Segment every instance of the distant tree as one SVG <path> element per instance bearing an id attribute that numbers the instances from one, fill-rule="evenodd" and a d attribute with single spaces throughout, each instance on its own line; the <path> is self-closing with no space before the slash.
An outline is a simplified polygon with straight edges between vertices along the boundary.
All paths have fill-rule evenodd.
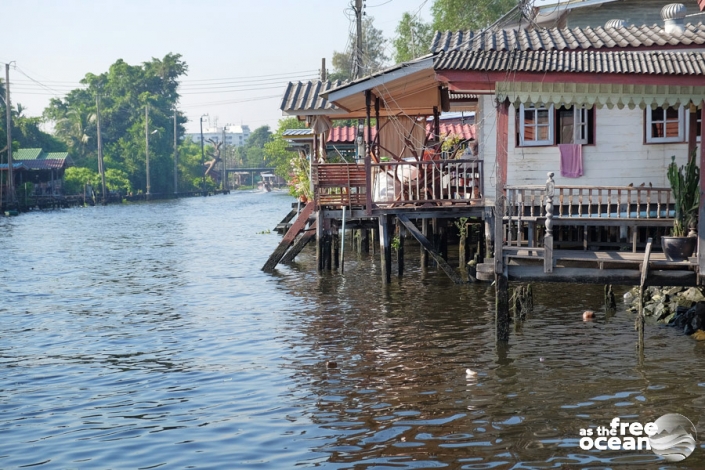
<path id="1" fill-rule="evenodd" d="M 70 195 L 77 194 L 82 194 L 86 183 L 91 184 L 94 190 L 97 190 L 100 183 L 100 177 L 96 172 L 88 168 L 76 167 L 70 167 L 65 170 L 63 188 L 65 193 Z"/>
<path id="2" fill-rule="evenodd" d="M 272 134 L 268 125 L 264 125 L 251 132 L 244 146 L 238 148 L 235 153 L 234 163 L 240 166 L 252 168 L 266 166 L 264 148 L 267 143 L 271 140 Z"/>
<path id="3" fill-rule="evenodd" d="M 373 22 L 373 17 L 367 16 L 363 20 L 363 33 L 362 35 L 363 55 L 362 59 L 363 65 L 361 77 L 375 72 L 383 68 L 388 59 L 385 53 L 386 41 L 381 30 L 375 28 Z M 332 59 L 333 71 L 330 75 L 330 80 L 350 80 L 352 77 L 353 53 L 356 44 L 355 33 L 351 32 L 349 36 L 348 45 L 348 49 L 343 52 L 334 51 Z"/>
<path id="4" fill-rule="evenodd" d="M 54 124 L 56 138 L 65 144 L 78 165 L 97 170 L 97 145 L 96 96 L 100 94 L 101 118 L 101 132 L 106 168 L 118 170 L 128 177 L 130 187 L 134 190 L 146 189 L 145 126 L 145 107 L 149 104 L 149 129 L 156 132 L 150 135 L 150 168 L 151 188 L 154 193 L 173 191 L 173 116 L 179 96 L 177 91 L 180 77 L 188 71 L 179 54 L 168 54 L 162 59 L 155 58 L 135 67 L 120 59 L 111 65 L 108 71 L 99 75 L 88 73 L 82 81 L 86 88 L 74 89 L 63 98 L 52 100 L 43 117 Z M 186 117 L 177 112 L 177 134 L 183 135 Z M 197 168 L 189 169 L 188 173 L 202 171 L 199 156 Z M 178 188 L 183 191 L 192 188 L 190 183 Z M 196 164 L 187 158 L 183 160 Z"/>
<path id="5" fill-rule="evenodd" d="M 277 130 L 273 135 L 271 140 L 264 145 L 264 153 L 268 166 L 273 166 L 277 175 L 287 180 L 290 172 L 290 159 L 296 156 L 297 152 L 288 150 L 290 145 L 282 135 L 288 129 L 300 129 L 306 127 L 305 123 L 294 117 L 280 119 Z"/>
<path id="6" fill-rule="evenodd" d="M 431 25 L 423 22 L 409 12 L 405 12 L 396 29 L 396 36 L 393 41 L 394 51 L 394 61 L 399 63 L 408 61 L 426 54 L 430 51 L 430 47 L 433 33 Z"/>
<path id="7" fill-rule="evenodd" d="M 439 31 L 478 30 L 487 27 L 518 4 L 519 0 L 435 0 L 432 6 L 432 11 L 433 21 L 432 25 L 434 30 Z"/>

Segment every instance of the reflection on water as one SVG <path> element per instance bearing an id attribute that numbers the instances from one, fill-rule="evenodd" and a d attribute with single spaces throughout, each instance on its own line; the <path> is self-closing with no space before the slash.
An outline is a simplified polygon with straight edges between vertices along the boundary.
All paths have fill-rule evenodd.
<path id="1" fill-rule="evenodd" d="M 494 344 L 494 290 L 487 285 L 453 286 L 442 273 L 420 270 L 414 244 L 407 247 L 407 273 L 386 287 L 380 286 L 378 257 L 349 252 L 344 277 L 334 272 L 319 277 L 309 249 L 292 265 L 267 276 L 258 270 L 280 238 L 267 233 L 286 213 L 290 199 L 281 194 L 239 193 L 234 195 L 137 205 L 75 209 L 0 219 L 2 262 L 0 266 L 0 434 L 0 469 L 37 465 L 55 468 L 177 468 L 286 468 L 316 466 L 335 468 L 613 468 L 629 463 L 635 468 L 661 468 L 667 465 L 651 452 L 583 451 L 578 446 L 580 428 L 608 425 L 614 416 L 644 423 L 670 412 L 684 414 L 700 429 L 705 383 L 699 371 L 705 355 L 703 346 L 667 328 L 648 326 L 646 356 L 641 364 L 636 355 L 632 316 L 622 311 L 583 323 L 582 310 L 601 310 L 601 286 L 535 286 L 535 310 L 502 348 Z M 700 448 L 679 467 L 700 468 L 705 462 Z"/>

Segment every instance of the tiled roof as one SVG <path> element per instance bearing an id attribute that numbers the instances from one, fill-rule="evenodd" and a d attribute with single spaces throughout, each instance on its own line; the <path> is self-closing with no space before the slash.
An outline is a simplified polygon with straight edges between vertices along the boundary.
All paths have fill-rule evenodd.
<path id="1" fill-rule="evenodd" d="M 654 51 L 646 52 L 624 51 L 608 51 L 602 52 L 586 51 L 483 51 L 481 52 L 452 52 L 443 54 L 436 59 L 433 67 L 437 70 L 456 70 L 498 72 L 564 72 L 587 73 L 625 73 L 675 75 L 705 75 L 705 52 L 676 52 Z"/>
<path id="2" fill-rule="evenodd" d="M 68 159 L 70 160 L 68 152 L 45 152 L 40 148 L 29 148 L 27 149 L 19 149 L 15 152 L 13 152 L 13 160 L 22 161 L 30 161 L 53 160 L 60 160 L 62 161 Z"/>
<path id="3" fill-rule="evenodd" d="M 39 159 L 43 152 L 42 148 L 30 148 L 26 149 L 19 149 L 13 153 L 13 160 L 21 161 L 26 160 L 35 160 Z"/>
<path id="4" fill-rule="evenodd" d="M 440 123 L 439 129 L 441 135 L 452 135 L 450 134 L 459 135 L 464 140 L 475 140 L 475 126 L 470 124 L 460 124 Z M 432 136 L 432 125 L 428 123 L 427 128 L 427 139 L 430 139 Z"/>
<path id="5" fill-rule="evenodd" d="M 341 86 L 344 83 L 340 81 L 319 81 L 297 82 L 290 82 L 285 91 L 280 108 L 284 112 L 288 114 L 305 114 L 309 112 L 337 110 L 338 108 L 320 96 L 320 94 L 333 88 Z"/>
<path id="6" fill-rule="evenodd" d="M 65 158 L 60 159 L 50 159 L 32 160 L 22 161 L 23 165 L 29 170 L 43 170 L 60 169 L 64 167 L 66 162 Z"/>
<path id="7" fill-rule="evenodd" d="M 665 32 L 661 25 L 645 26 L 633 26 L 614 28 L 592 27 L 568 29 L 555 28 L 539 29 L 523 29 L 475 32 L 471 31 L 456 31 L 436 32 L 431 47 L 432 53 L 456 51 L 504 51 L 519 50 L 523 51 L 552 50 L 572 50 L 655 47 L 662 46 L 688 46 L 705 44 L 705 24 L 687 24 L 683 35 L 672 35 Z"/>

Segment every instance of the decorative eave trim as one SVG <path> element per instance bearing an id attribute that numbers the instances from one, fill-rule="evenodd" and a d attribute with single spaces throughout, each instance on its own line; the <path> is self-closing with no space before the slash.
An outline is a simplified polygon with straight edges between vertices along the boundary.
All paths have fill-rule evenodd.
<path id="1" fill-rule="evenodd" d="M 644 85 L 573 83 L 511 82 L 496 82 L 496 95 L 499 101 L 507 99 L 516 106 L 523 103 L 530 103 L 542 105 L 553 104 L 557 106 L 563 106 L 584 105 L 590 108 L 594 106 L 601 108 L 605 106 L 611 109 L 615 106 L 620 109 L 627 107 L 631 109 L 638 107 L 642 109 L 649 107 L 653 108 L 686 105 L 692 102 L 700 106 L 705 98 L 705 86 Z"/>

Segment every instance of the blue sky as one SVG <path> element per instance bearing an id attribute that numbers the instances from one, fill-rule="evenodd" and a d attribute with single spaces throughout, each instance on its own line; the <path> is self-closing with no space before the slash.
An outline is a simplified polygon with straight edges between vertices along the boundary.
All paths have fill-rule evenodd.
<path id="1" fill-rule="evenodd" d="M 350 0 L 6 0 L 2 0 L 0 7 L 4 37 L 9 38 L 0 49 L 0 62 L 15 61 L 17 68 L 11 68 L 12 103 L 21 103 L 29 116 L 40 115 L 52 96 L 60 96 L 76 86 L 86 73 L 103 73 L 119 58 L 131 64 L 138 64 L 171 52 L 181 54 L 190 68 L 185 79 L 180 107 L 190 119 L 186 130 L 195 131 L 201 114 L 209 113 L 213 124 L 248 124 L 252 129 L 267 124 L 275 128 L 280 117 L 279 104 L 286 80 L 312 78 L 318 74 L 322 56 L 330 63 L 333 50 L 345 50 L 351 23 L 345 11 L 349 6 Z M 422 19 L 429 22 L 432 0 L 367 0 L 367 13 L 375 18 L 375 24 L 390 39 L 403 11 L 419 12 Z M 214 79 L 224 79 L 221 84 L 232 89 L 227 91 L 212 89 Z M 237 85 L 242 91 L 231 91 Z"/>

